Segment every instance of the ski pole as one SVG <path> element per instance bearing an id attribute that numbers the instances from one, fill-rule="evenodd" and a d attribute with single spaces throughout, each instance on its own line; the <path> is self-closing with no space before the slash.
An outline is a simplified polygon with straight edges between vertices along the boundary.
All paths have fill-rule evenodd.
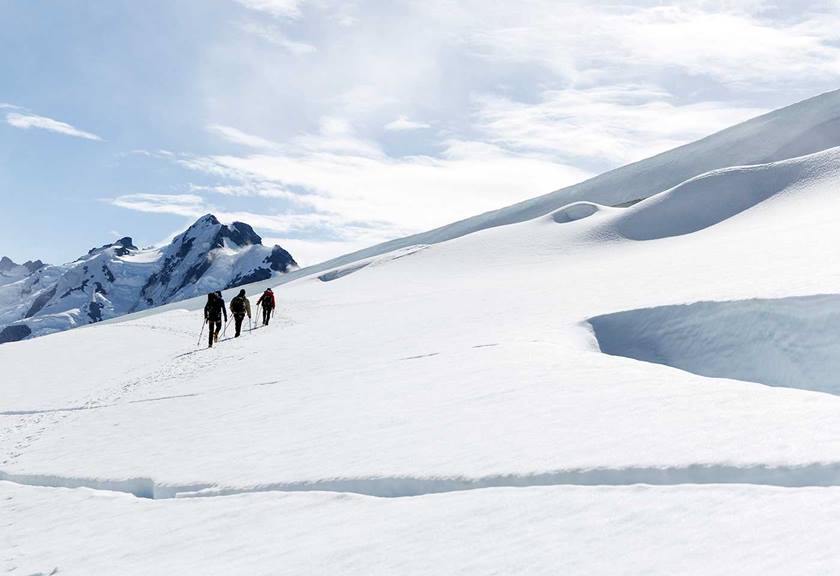
<path id="1" fill-rule="evenodd" d="M 207 323 L 207 319 L 205 316 L 204 322 L 202 326 L 197 344 L 197 346 L 199 346 L 201 342 L 201 339 L 203 335 L 203 330 Z"/>
<path id="2" fill-rule="evenodd" d="M 226 336 L 226 329 L 231 320 L 232 320 L 233 316 L 231 315 L 226 322 L 223 331 L 223 336 Z"/>

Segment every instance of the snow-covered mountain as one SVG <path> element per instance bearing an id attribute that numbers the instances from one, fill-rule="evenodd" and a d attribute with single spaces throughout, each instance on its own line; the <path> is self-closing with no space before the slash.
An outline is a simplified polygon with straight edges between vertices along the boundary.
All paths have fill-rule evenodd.
<path id="1" fill-rule="evenodd" d="M 4 256 L 0 260 L 0 286 L 7 284 L 12 283 L 30 276 L 46 265 L 39 260 L 33 261 L 28 261 L 22 264 L 17 264 L 8 257 Z"/>
<path id="2" fill-rule="evenodd" d="M 94 249 L 69 264 L 48 267 L 39 261 L 16 265 L 6 257 L 0 263 L 0 343 L 51 333 L 192 297 L 209 292 L 267 279 L 296 267 L 293 257 L 280 246 L 267 247 L 249 225 L 241 222 L 223 225 L 212 215 L 205 215 L 163 248 L 138 249 L 129 236 Z"/>
<path id="3" fill-rule="evenodd" d="M 1 567 L 12 573 L 229 574 L 703 574 L 833 574 L 840 571 L 837 519 L 840 509 L 840 177 L 840 93 L 832 93 L 763 117 L 688 146 L 535 200 L 247 286 L 250 297 L 271 284 L 280 305 L 271 326 L 197 350 L 203 299 L 190 299 L 77 330 L 0 347 L 0 457 Z M 98 361 L 78 366 L 93 349 Z"/>

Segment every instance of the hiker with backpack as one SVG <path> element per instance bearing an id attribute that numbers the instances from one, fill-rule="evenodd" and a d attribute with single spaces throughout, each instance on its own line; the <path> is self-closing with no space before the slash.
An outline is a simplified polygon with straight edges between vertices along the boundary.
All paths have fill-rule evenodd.
<path id="1" fill-rule="evenodd" d="M 251 310 L 250 303 L 246 296 L 246 291 L 242 288 L 238 295 L 231 300 L 230 305 L 230 310 L 233 316 L 235 324 L 235 337 L 238 338 L 240 336 L 242 323 L 246 313 L 250 321 L 251 317 Z"/>
<path id="2" fill-rule="evenodd" d="M 260 297 L 257 302 L 258 307 L 262 304 L 263 312 L 263 326 L 267 326 L 271 317 L 273 311 L 275 307 L 275 300 L 272 289 L 268 288 Z"/>
<path id="3" fill-rule="evenodd" d="M 212 347 L 214 342 L 218 342 L 218 337 L 222 327 L 222 316 L 227 323 L 227 314 L 225 308 L 224 301 L 219 292 L 210 292 L 204 310 L 205 321 L 209 322 L 209 342 L 208 347 Z"/>

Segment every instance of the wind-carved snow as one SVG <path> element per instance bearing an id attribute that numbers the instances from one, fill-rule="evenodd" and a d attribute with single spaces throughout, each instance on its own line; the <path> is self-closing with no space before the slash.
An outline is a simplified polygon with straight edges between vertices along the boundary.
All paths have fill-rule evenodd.
<path id="1" fill-rule="evenodd" d="M 350 265 L 341 267 L 322 273 L 317 278 L 323 282 L 328 282 L 339 279 L 359 271 L 371 265 L 375 266 L 415 254 L 427 248 L 429 245 L 415 245 L 393 251 L 381 256 L 365 259 L 354 263 Z"/>
<path id="2" fill-rule="evenodd" d="M 596 204 L 588 202 L 577 202 L 560 209 L 552 214 L 552 219 L 558 223 L 567 223 L 583 219 L 593 215 L 604 208 Z"/>
<path id="3" fill-rule="evenodd" d="M 667 365 L 705 376 L 753 381 L 769 385 L 840 394 L 840 295 L 817 296 L 776 299 L 760 299 L 729 302 L 708 302 L 625 311 L 596 317 L 589 319 L 603 353 Z"/>

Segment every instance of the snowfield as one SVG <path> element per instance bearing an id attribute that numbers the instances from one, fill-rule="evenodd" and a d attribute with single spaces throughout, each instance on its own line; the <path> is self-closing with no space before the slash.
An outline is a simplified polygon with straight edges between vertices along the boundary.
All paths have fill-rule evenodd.
<path id="1" fill-rule="evenodd" d="M 513 222 L 484 215 L 465 225 L 476 230 L 440 242 L 438 230 L 389 250 L 381 247 L 291 275 L 275 289 L 280 309 L 271 324 L 210 349 L 198 348 L 202 298 L 114 321 L 0 347 L 0 567 L 16 574 L 520 574 L 825 574 L 840 571 L 840 375 L 840 260 L 840 148 L 827 148 L 808 155 L 741 167 L 706 166 L 624 208 L 620 192 L 611 198 L 543 197 L 532 218 Z M 793 107 L 722 133 L 739 144 L 753 140 L 782 151 L 817 145 L 829 136 L 812 126 L 832 125 L 840 93 L 820 97 L 822 116 Z M 252 304 L 263 286 L 275 280 L 248 288 Z M 784 125 L 790 142 L 775 132 Z M 658 160 L 648 169 L 667 170 Z"/>

